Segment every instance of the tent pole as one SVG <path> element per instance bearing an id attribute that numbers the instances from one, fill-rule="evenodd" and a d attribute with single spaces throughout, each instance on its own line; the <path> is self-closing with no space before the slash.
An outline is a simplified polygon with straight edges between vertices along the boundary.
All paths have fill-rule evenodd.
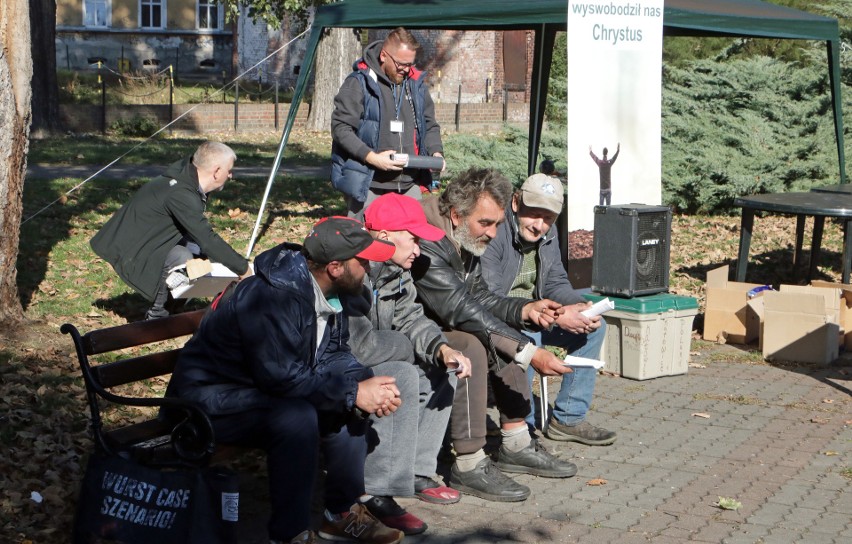
<path id="1" fill-rule="evenodd" d="M 827 40 L 827 51 L 829 67 L 829 76 L 834 115 L 836 139 L 838 154 L 840 178 L 839 183 L 846 183 L 845 156 L 843 126 L 840 69 L 840 45 L 839 40 Z"/>
<path id="2" fill-rule="evenodd" d="M 261 204 L 246 253 L 246 259 L 252 254 L 272 184 L 279 168 L 289 136 L 295 121 L 299 106 L 313 66 L 316 49 L 322 32 L 321 28 L 314 27 L 311 31 L 302 65 L 291 102 L 284 128 L 273 165 L 271 169 Z"/>
<path id="3" fill-rule="evenodd" d="M 530 110 L 528 152 L 528 175 L 532 175 L 536 170 L 536 166 L 548 89 L 550 68 L 552 60 L 552 53 L 556 31 L 554 25 L 542 24 L 535 31 L 534 60 L 531 78 L 533 87 L 530 96 Z"/>

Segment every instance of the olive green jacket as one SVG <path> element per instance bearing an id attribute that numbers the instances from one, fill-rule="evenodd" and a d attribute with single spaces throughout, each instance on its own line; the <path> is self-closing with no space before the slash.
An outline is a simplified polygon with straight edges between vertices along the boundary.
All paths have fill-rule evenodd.
<path id="1" fill-rule="evenodd" d="M 117 211 L 91 240 L 90 244 L 95 253 L 111 264 L 121 279 L 148 299 L 153 300 L 162 277 L 163 267 L 167 254 L 185 236 L 197 243 L 210 260 L 221 263 L 240 276 L 248 270 L 248 261 L 237 253 L 214 231 L 204 215 L 207 197 L 200 191 L 196 168 L 188 157 L 171 165 L 165 173 L 142 186 L 128 202 Z"/>

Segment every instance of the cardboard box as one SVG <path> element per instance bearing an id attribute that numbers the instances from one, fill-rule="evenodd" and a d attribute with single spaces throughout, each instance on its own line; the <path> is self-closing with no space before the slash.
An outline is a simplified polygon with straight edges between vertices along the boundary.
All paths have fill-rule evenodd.
<path id="1" fill-rule="evenodd" d="M 832 289 L 824 289 L 811 287 L 783 286 L 781 291 L 768 291 L 763 295 L 764 313 L 764 322 L 762 340 L 762 352 L 764 359 L 825 364 L 829 363 L 838 357 L 838 337 L 840 329 L 831 310 Z"/>
<path id="2" fill-rule="evenodd" d="M 687 373 L 693 320 L 698 311 L 698 302 L 694 298 L 662 293 L 653 295 L 641 296 L 628 299 L 611 297 L 616 307 L 602 315 L 607 325 L 601 358 L 605 363 L 604 369 L 627 378 L 639 380 Z M 604 297 L 597 295 L 584 295 L 588 299 L 596 302 Z"/>
<path id="3" fill-rule="evenodd" d="M 748 305 L 748 291 L 762 285 L 728 281 L 729 267 L 725 265 L 707 273 L 706 288 L 706 303 L 703 338 L 708 341 L 747 344 L 759 338 L 760 318 Z M 756 296 L 762 296 L 762 292 Z"/>
<path id="4" fill-rule="evenodd" d="M 811 286 L 825 288 L 836 289 L 840 291 L 840 295 L 837 322 L 840 326 L 843 337 L 842 345 L 846 351 L 852 351 L 852 285 L 828 282 L 826 281 L 816 280 L 811 282 Z"/>

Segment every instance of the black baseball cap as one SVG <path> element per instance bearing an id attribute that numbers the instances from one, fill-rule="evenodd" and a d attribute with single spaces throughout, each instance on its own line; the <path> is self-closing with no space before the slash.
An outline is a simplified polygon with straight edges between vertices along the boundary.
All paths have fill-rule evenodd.
<path id="1" fill-rule="evenodd" d="M 396 250 L 393 243 L 380 240 L 374 240 L 363 224 L 354 219 L 340 216 L 333 216 L 322 219 L 315 224 L 305 239 L 304 246 L 308 253 L 311 260 L 317 263 L 326 264 L 335 261 L 343 261 L 356 257 L 378 262 L 382 262 L 391 258 Z"/>

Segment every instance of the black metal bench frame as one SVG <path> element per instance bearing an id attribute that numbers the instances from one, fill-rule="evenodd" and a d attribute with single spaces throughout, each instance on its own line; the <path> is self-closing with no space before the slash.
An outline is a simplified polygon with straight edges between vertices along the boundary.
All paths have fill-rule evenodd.
<path id="1" fill-rule="evenodd" d="M 91 429 L 97 449 L 101 452 L 133 459 L 144 464 L 156 466 L 203 466 L 209 463 L 216 449 L 213 428 L 208 416 L 195 404 L 184 399 L 154 396 L 148 397 L 133 397 L 110 392 L 112 388 L 171 374 L 182 348 L 168 349 L 137 356 L 121 357 L 114 361 L 101 364 L 91 364 L 90 356 L 120 352 L 124 349 L 151 345 L 193 334 L 207 311 L 203 309 L 158 319 L 93 330 L 82 336 L 74 325 L 66 323 L 59 329 L 72 337 L 85 385 L 90 414 Z M 110 404 L 160 408 L 159 413 L 144 421 L 107 429 L 103 419 L 103 409 Z"/>

